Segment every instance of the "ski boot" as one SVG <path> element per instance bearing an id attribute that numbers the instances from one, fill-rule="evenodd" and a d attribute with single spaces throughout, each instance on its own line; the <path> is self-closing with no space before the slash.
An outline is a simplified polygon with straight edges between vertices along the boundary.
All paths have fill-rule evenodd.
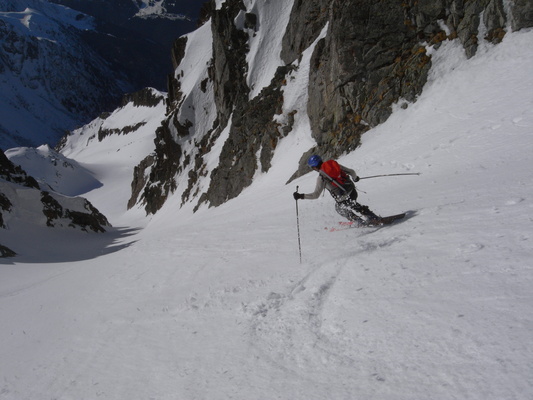
<path id="1" fill-rule="evenodd" d="M 360 205 L 358 202 L 356 210 L 363 215 L 366 219 L 365 224 L 368 226 L 378 226 L 382 225 L 381 217 L 377 215 L 368 208 L 368 206 Z"/>

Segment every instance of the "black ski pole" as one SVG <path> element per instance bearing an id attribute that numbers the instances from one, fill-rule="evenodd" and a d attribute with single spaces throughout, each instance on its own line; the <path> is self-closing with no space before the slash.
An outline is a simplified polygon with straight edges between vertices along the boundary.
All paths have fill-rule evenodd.
<path id="1" fill-rule="evenodd" d="M 297 225 L 298 241 L 299 251 L 300 265 L 302 262 L 301 243 L 300 238 L 299 219 L 298 202 L 297 198 L 296 201 L 296 213 Z M 298 193 L 298 191 L 299 187 L 297 185 L 296 189 L 296 193 Z"/>
<path id="2" fill-rule="evenodd" d="M 392 174 L 376 175 L 372 176 L 362 177 L 359 178 L 360 180 L 365 179 L 381 177 L 397 176 L 408 175 L 419 175 L 422 173 L 398 173 L 396 174 Z"/>

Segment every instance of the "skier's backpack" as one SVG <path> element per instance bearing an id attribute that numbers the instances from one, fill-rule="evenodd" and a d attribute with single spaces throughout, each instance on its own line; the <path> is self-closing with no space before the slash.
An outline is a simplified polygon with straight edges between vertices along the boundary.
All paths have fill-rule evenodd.
<path id="1" fill-rule="evenodd" d="M 319 172 L 323 178 L 329 182 L 334 187 L 328 189 L 337 202 L 341 202 L 351 197 L 351 194 L 355 188 L 354 184 L 347 173 L 343 171 L 338 163 L 333 160 L 328 160 L 322 164 Z"/>
<path id="2" fill-rule="evenodd" d="M 329 160 L 322 163 L 321 167 L 321 171 L 322 171 L 331 179 L 330 181 L 333 185 L 337 187 L 341 187 L 345 185 L 345 184 L 349 182 L 348 175 L 343 171 L 338 163 L 334 160 Z"/>

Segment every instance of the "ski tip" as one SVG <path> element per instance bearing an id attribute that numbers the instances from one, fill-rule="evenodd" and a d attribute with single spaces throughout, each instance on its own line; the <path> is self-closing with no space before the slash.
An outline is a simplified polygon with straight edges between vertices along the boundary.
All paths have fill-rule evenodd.
<path id="1" fill-rule="evenodd" d="M 410 210 L 403 213 L 398 214 L 384 217 L 381 218 L 384 224 L 391 224 L 397 222 L 404 221 L 416 215 L 416 211 L 412 210 Z"/>

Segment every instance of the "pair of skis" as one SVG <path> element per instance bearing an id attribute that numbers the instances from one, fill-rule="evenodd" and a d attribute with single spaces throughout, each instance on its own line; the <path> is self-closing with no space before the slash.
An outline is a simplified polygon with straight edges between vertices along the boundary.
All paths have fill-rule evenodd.
<path id="1" fill-rule="evenodd" d="M 339 222 L 337 227 L 324 228 L 330 232 L 359 227 L 378 227 L 382 226 L 389 225 L 399 220 L 403 219 L 406 215 L 406 213 L 400 213 L 402 214 L 390 215 L 392 216 L 381 217 L 377 223 L 366 225 L 362 225 L 357 222 L 351 221 L 347 221 Z"/>

